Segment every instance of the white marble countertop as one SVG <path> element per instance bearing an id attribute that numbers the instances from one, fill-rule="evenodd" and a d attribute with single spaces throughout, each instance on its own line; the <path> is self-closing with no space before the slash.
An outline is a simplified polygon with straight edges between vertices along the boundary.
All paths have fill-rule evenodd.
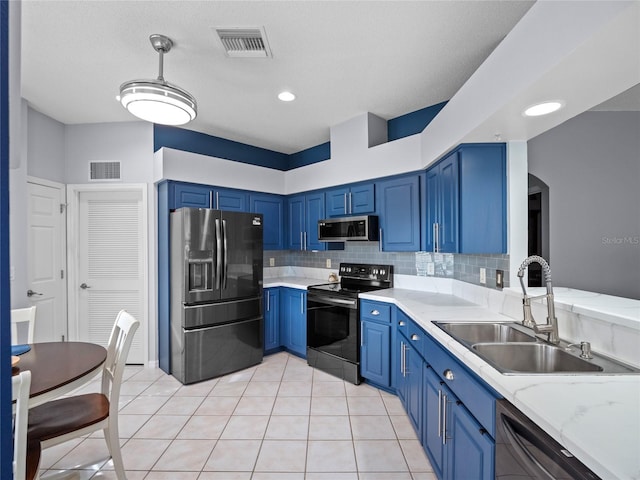
<path id="1" fill-rule="evenodd" d="M 509 317 L 495 313 L 453 295 L 401 289 L 390 289 L 360 294 L 362 298 L 392 303 L 398 306 L 460 360 L 603 479 L 640 479 L 640 375 L 503 375 L 432 323 L 439 320 L 454 321 L 514 321 Z"/>
<path id="2" fill-rule="evenodd" d="M 328 281 L 316 278 L 285 276 L 281 277 L 263 278 L 263 288 L 282 287 L 301 289 L 306 290 L 308 286 L 328 283 Z"/>

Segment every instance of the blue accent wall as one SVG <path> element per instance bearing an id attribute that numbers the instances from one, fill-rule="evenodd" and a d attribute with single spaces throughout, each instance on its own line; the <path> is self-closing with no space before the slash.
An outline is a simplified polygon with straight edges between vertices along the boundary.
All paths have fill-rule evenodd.
<path id="1" fill-rule="evenodd" d="M 387 124 L 388 134 L 388 141 L 390 142 L 398 139 L 417 134 L 423 131 L 426 127 L 447 103 L 447 101 L 434 105 L 388 120 Z"/>
<path id="2" fill-rule="evenodd" d="M 331 154 L 330 141 L 292 154 L 287 154 L 257 147 L 214 136 L 177 127 L 154 124 L 154 152 L 164 147 L 270 168 L 285 171 L 328 160 Z M 447 102 L 443 102 L 388 120 L 387 125 L 389 142 L 420 133 L 435 117 Z"/>
<path id="3" fill-rule="evenodd" d="M 280 170 L 288 170 L 288 155 L 286 154 L 253 146 L 230 140 L 180 128 L 154 124 L 154 152 L 164 147 L 215 157 Z"/>
<path id="4" fill-rule="evenodd" d="M 0 0 L 0 478 L 5 479 L 12 478 L 12 461 L 13 457 L 12 424 L 11 379 L 10 350 L 10 286 L 9 269 L 9 146 L 9 93 L 8 88 L 9 74 L 8 15 L 9 4 L 7 0 Z"/>

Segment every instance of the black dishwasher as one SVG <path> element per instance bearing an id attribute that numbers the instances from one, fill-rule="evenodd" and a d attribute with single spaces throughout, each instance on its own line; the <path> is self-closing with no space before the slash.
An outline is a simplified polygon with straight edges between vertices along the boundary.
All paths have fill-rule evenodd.
<path id="1" fill-rule="evenodd" d="M 550 479 L 565 480 L 591 480 L 600 478 L 595 474 L 509 402 L 503 399 L 496 402 L 496 450 L 495 479 L 500 480 Z"/>

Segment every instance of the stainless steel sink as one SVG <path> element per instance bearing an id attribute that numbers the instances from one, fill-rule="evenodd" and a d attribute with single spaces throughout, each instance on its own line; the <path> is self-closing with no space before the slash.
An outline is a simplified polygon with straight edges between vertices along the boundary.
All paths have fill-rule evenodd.
<path id="1" fill-rule="evenodd" d="M 477 323 L 437 323 L 440 327 L 452 336 L 468 344 L 485 343 L 527 342 L 536 342 L 536 337 L 516 329 L 514 325 L 502 323 Z"/>
<path id="2" fill-rule="evenodd" d="M 478 343 L 471 346 L 475 351 L 488 362 L 504 372 L 508 371 L 522 373 L 539 373 L 582 372 L 601 372 L 605 369 L 601 366 L 573 355 L 561 348 L 541 343 Z"/>
<path id="3" fill-rule="evenodd" d="M 516 322 L 504 323 L 476 322 L 433 322 L 440 328 L 503 374 L 640 374 L 639 369 L 598 354 L 593 353 L 593 357 L 588 359 L 580 357 L 580 346 L 571 346 L 561 341 L 559 345 L 550 344 L 535 336 L 533 331 Z"/>

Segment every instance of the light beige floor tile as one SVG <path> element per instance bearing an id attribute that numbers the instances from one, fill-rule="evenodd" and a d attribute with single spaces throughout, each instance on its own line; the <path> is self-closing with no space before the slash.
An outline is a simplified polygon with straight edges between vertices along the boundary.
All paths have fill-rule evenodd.
<path id="1" fill-rule="evenodd" d="M 342 396 L 346 395 L 344 384 L 344 382 L 314 382 L 312 389 L 312 397 L 318 397 L 322 396 L 327 397 Z"/>
<path id="2" fill-rule="evenodd" d="M 313 372 L 313 382 L 344 382 L 341 378 L 334 376 L 322 371 L 314 369 Z"/>
<path id="3" fill-rule="evenodd" d="M 276 397 L 276 399 L 272 413 L 272 415 L 309 415 L 310 410 L 311 398 L 309 397 Z"/>
<path id="4" fill-rule="evenodd" d="M 308 432 L 309 416 L 277 416 L 275 415 L 270 418 L 264 439 L 281 440 L 306 440 L 308 437 Z"/>
<path id="5" fill-rule="evenodd" d="M 229 382 L 225 382 L 221 380 L 212 388 L 208 396 L 224 396 L 237 397 L 241 396 L 244 392 L 248 384 L 248 381 Z"/>
<path id="6" fill-rule="evenodd" d="M 408 417 L 404 414 L 402 415 L 390 415 L 389 418 L 394 428 L 396 435 L 398 439 L 417 440 L 417 435 Z"/>
<path id="7" fill-rule="evenodd" d="M 122 452 L 123 462 L 126 470 L 150 470 L 156 462 L 165 451 L 171 442 L 170 440 L 150 439 L 131 439 L 126 442 L 122 448 Z M 111 462 L 109 462 L 111 465 L 106 466 L 102 469 L 113 469 Z"/>
<path id="8" fill-rule="evenodd" d="M 412 472 L 433 472 L 433 469 L 424 450 L 420 441 L 416 440 L 400 440 L 400 444 L 410 471 Z"/>
<path id="9" fill-rule="evenodd" d="M 283 381 L 280 385 L 277 396 L 282 397 L 311 396 L 312 386 L 310 381 L 305 382 L 297 381 Z"/>
<path id="10" fill-rule="evenodd" d="M 132 375 L 124 379 L 128 382 L 130 381 L 134 382 L 145 381 L 149 381 L 153 382 L 160 378 L 169 376 L 165 372 L 158 368 L 143 368 L 145 367 L 139 369 L 135 372 L 131 371 Z M 126 370 L 130 372 L 129 367 L 126 367 Z"/>
<path id="11" fill-rule="evenodd" d="M 118 410 L 120 411 L 129 403 L 136 398 L 138 397 L 134 396 L 126 396 L 120 395 L 118 405 Z"/>
<path id="12" fill-rule="evenodd" d="M 305 474 L 301 472 L 294 473 L 290 472 L 279 472 L 275 473 L 267 472 L 255 472 L 251 478 L 251 480 L 305 480 Z"/>
<path id="13" fill-rule="evenodd" d="M 309 418 L 309 440 L 352 440 L 351 428 L 348 416 L 344 415 L 336 416 L 329 416 L 311 415 Z"/>
<path id="14" fill-rule="evenodd" d="M 197 480 L 200 472 L 190 472 L 168 471 L 150 471 L 144 480 Z"/>
<path id="15" fill-rule="evenodd" d="M 137 431 L 133 438 L 159 439 L 174 439 L 184 426 L 190 417 L 183 415 L 155 415 Z"/>
<path id="16" fill-rule="evenodd" d="M 431 472 L 418 472 L 416 473 L 412 473 L 412 477 L 411 475 L 412 480 L 438 480 L 438 479 L 435 473 Z"/>
<path id="17" fill-rule="evenodd" d="M 351 397 L 347 397 L 348 406 L 350 415 L 387 415 L 387 412 L 381 397 Z"/>
<path id="18" fill-rule="evenodd" d="M 153 467 L 153 470 L 176 471 L 194 471 L 198 472 L 202 470 L 214 447 L 216 442 L 215 440 L 176 440 L 172 442 Z"/>
<path id="19" fill-rule="evenodd" d="M 307 472 L 356 472 L 356 463 L 354 454 L 353 443 L 349 441 L 309 441 L 307 451 Z"/>
<path id="20" fill-rule="evenodd" d="M 217 379 L 210 380 L 190 385 L 182 385 L 174 395 L 175 396 L 201 396 L 206 397 L 210 393 L 214 386 L 218 383 Z"/>
<path id="21" fill-rule="evenodd" d="M 275 397 L 242 397 L 238 403 L 234 411 L 234 415 L 270 415 L 275 401 Z"/>
<path id="22" fill-rule="evenodd" d="M 378 473 L 370 472 L 366 473 L 360 472 L 359 475 L 359 480 L 412 480 L 411 474 L 407 472 L 392 472 Z"/>
<path id="23" fill-rule="evenodd" d="M 390 421 L 388 416 L 376 416 L 354 415 L 350 417 L 352 431 L 354 440 L 397 439 L 396 434 Z"/>
<path id="24" fill-rule="evenodd" d="M 246 369 L 223 376 L 218 378 L 219 383 L 225 384 L 226 383 L 236 383 L 249 382 L 251 379 L 257 367 L 251 367 Z"/>
<path id="25" fill-rule="evenodd" d="M 398 441 L 392 440 L 356 440 L 354 444 L 359 471 L 364 472 L 402 472 L 409 471 Z"/>
<path id="26" fill-rule="evenodd" d="M 188 421 L 178 435 L 177 438 L 182 439 L 218 439 L 222 433 L 230 417 L 229 415 L 213 416 L 193 415 Z"/>
<path id="27" fill-rule="evenodd" d="M 137 397 L 120 410 L 120 413 L 127 415 L 130 414 L 155 414 L 166 402 L 171 397 L 164 397 L 157 396 L 155 397 Z"/>
<path id="28" fill-rule="evenodd" d="M 112 470 L 101 470 L 91 477 L 92 480 L 119 480 L 117 477 L 116 472 Z M 147 475 L 147 471 L 135 471 L 125 470 L 127 476 L 127 480 L 141 480 L 149 478 Z M 73 480 L 81 480 L 81 479 L 74 477 L 73 476 Z"/>
<path id="29" fill-rule="evenodd" d="M 158 395 L 163 396 L 171 396 L 179 390 L 180 386 L 173 383 L 165 382 L 155 382 L 142 392 L 139 395 L 150 396 Z"/>
<path id="30" fill-rule="evenodd" d="M 342 472 L 314 472 L 312 473 L 307 473 L 305 479 L 306 480 L 358 480 L 358 473 Z"/>
<path id="31" fill-rule="evenodd" d="M 302 382 L 312 382 L 313 376 L 313 369 L 307 365 L 298 365 L 292 366 L 288 365 L 285 369 L 282 379 L 283 382 L 297 381 Z"/>
<path id="32" fill-rule="evenodd" d="M 252 381 L 281 381 L 285 369 L 284 364 L 280 366 L 262 366 L 257 368 L 252 377 Z"/>
<path id="33" fill-rule="evenodd" d="M 194 415 L 231 415 L 235 409 L 241 397 L 213 397 L 209 396 L 203 400 L 201 404 L 196 411 Z"/>
<path id="34" fill-rule="evenodd" d="M 256 472 L 305 472 L 305 460 L 307 445 L 307 441 L 285 440 L 265 440 L 262 444 L 255 469 Z"/>
<path id="35" fill-rule="evenodd" d="M 269 416 L 267 415 L 262 416 L 254 415 L 234 415 L 229 420 L 220 438 L 223 439 L 233 439 L 242 440 L 255 439 L 259 440 L 263 439 L 269 420 Z"/>
<path id="36" fill-rule="evenodd" d="M 255 377 L 248 385 L 243 395 L 246 396 L 277 396 L 280 385 L 280 381 L 256 381 Z"/>
<path id="37" fill-rule="evenodd" d="M 400 400 L 397 396 L 391 396 L 387 394 L 381 396 L 386 408 L 388 415 L 405 415 L 404 409 Z"/>
<path id="38" fill-rule="evenodd" d="M 87 438 L 81 442 L 66 455 L 56 462 L 53 466 L 54 469 L 62 470 L 67 469 L 85 469 L 90 466 L 94 466 L 97 470 L 108 461 L 110 457 L 106 442 L 102 439 Z"/>
<path id="39" fill-rule="evenodd" d="M 202 472 L 198 478 L 198 480 L 251 480 L 252 472 L 235 472 L 223 471 L 221 472 Z"/>
<path id="40" fill-rule="evenodd" d="M 260 440 L 218 440 L 218 441 L 204 467 L 204 471 L 230 472 L 237 471 L 242 472 L 249 471 L 253 471 L 262 441 Z"/>
<path id="41" fill-rule="evenodd" d="M 82 437 L 81 438 L 73 439 L 58 445 L 42 450 L 40 466 L 41 470 L 52 468 L 54 464 L 67 454 L 83 441 Z"/>
<path id="42" fill-rule="evenodd" d="M 138 430 L 150 419 L 154 417 L 150 414 L 138 415 L 127 415 L 120 413 L 118 415 L 118 422 L 119 438 L 129 438 L 133 437 Z M 95 433 L 98 435 L 98 432 Z"/>
<path id="43" fill-rule="evenodd" d="M 344 382 L 347 396 L 357 396 L 376 397 L 380 397 L 380 391 L 376 388 L 364 383 L 357 385 L 348 382 Z"/>
<path id="44" fill-rule="evenodd" d="M 204 397 L 172 397 L 158 410 L 157 415 L 193 415 L 206 398 Z"/>
<path id="45" fill-rule="evenodd" d="M 145 390 L 149 388 L 154 383 L 151 381 L 142 382 L 144 381 L 134 382 L 124 382 L 121 386 L 121 395 L 126 396 L 136 396 L 140 394 Z"/>
<path id="46" fill-rule="evenodd" d="M 348 415 L 347 402 L 347 397 L 312 397 L 311 404 L 311 415 Z"/>

